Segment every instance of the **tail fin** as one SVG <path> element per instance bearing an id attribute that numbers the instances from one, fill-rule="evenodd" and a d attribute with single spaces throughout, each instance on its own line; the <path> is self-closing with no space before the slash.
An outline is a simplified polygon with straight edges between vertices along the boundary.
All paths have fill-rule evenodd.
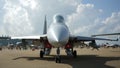
<path id="1" fill-rule="evenodd" d="M 47 25 L 46 14 L 45 16 L 44 25 L 43 34 L 47 34 Z"/>

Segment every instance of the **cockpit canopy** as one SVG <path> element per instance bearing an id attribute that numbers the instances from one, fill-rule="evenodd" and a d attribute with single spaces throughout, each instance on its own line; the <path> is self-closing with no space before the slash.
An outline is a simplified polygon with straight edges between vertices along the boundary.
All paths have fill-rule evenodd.
<path id="1" fill-rule="evenodd" d="M 55 15 L 54 18 L 54 22 L 57 23 L 64 23 L 64 19 L 62 15 Z"/>

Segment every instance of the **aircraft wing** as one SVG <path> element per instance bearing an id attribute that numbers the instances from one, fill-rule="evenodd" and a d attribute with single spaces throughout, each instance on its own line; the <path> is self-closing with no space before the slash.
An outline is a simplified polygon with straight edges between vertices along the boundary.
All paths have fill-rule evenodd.
<path id="1" fill-rule="evenodd" d="M 45 35 L 33 36 L 25 36 L 15 37 L 11 37 L 11 39 L 19 39 L 30 40 L 39 39 L 47 37 L 46 34 Z"/>
<path id="2" fill-rule="evenodd" d="M 90 46 L 98 50 L 99 47 L 97 45 L 95 41 L 96 40 L 100 40 L 113 41 L 118 41 L 118 39 L 112 39 L 100 38 L 89 37 L 81 36 L 75 36 L 70 39 L 73 39 L 69 41 L 74 41 L 72 42 L 76 45 L 73 46 L 78 45 L 82 42 L 88 41 L 92 41 L 89 43 L 89 47 Z M 79 44 L 77 44 L 77 43 L 78 43 Z M 75 43 L 76 43 L 76 44 L 75 44 Z"/>
<path id="3" fill-rule="evenodd" d="M 100 38 L 89 37 L 81 36 L 74 36 L 73 39 L 75 39 L 77 41 L 89 41 L 100 40 L 104 40 L 113 41 L 117 41 L 119 39 L 112 39 Z"/>

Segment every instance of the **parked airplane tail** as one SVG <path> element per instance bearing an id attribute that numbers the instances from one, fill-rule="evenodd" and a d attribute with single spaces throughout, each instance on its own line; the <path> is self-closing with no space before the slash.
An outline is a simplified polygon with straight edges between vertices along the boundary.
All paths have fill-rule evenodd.
<path id="1" fill-rule="evenodd" d="M 47 22 L 46 17 L 45 15 L 44 25 L 43 34 L 47 34 Z"/>

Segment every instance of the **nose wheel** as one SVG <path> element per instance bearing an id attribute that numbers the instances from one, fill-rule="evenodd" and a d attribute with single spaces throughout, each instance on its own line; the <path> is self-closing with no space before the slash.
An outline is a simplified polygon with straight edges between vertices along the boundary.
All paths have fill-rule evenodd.
<path id="1" fill-rule="evenodd" d="M 55 59 L 56 64 L 57 63 L 61 63 L 61 57 L 60 56 L 56 56 Z"/>
<path id="2" fill-rule="evenodd" d="M 57 55 L 55 58 L 55 62 L 57 63 L 61 63 L 60 51 L 60 50 L 59 46 L 56 51 Z"/>

